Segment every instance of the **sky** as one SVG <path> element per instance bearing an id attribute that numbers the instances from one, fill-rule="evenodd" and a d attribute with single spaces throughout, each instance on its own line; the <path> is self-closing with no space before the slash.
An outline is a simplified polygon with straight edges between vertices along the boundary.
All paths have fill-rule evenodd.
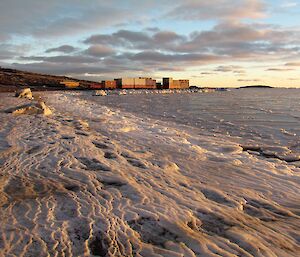
<path id="1" fill-rule="evenodd" d="M 83 79 L 98 81 L 122 77 L 148 76 L 159 80 L 163 77 L 172 77 L 176 79 L 190 79 L 190 84 L 200 86 L 234 87 L 248 85 L 269 85 L 279 87 L 300 87 L 300 0 L 148 0 L 84 0 L 0 0 L 0 66 L 35 72 L 59 75 L 65 75 Z"/>

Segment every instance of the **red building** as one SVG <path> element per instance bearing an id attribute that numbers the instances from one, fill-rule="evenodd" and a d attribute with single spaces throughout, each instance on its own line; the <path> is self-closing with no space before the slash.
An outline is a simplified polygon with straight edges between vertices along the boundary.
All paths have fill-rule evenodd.
<path id="1" fill-rule="evenodd" d="M 102 89 L 102 84 L 100 83 L 94 83 L 90 84 L 90 89 Z"/>
<path id="2" fill-rule="evenodd" d="M 114 80 L 105 80 L 104 82 L 104 79 L 101 83 L 102 85 L 102 89 L 116 89 L 116 81 Z"/>
<path id="3" fill-rule="evenodd" d="M 115 79 L 117 87 L 117 88 L 124 89 L 155 89 L 156 87 L 156 80 L 154 80 L 151 78 L 140 77 L 138 78 L 123 78 Z"/>

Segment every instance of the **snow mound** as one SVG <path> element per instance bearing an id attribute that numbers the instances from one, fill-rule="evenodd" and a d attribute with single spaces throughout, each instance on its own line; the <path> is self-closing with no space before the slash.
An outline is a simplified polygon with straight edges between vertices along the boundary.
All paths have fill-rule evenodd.
<path id="1" fill-rule="evenodd" d="M 26 89 L 21 89 L 16 92 L 15 96 L 19 98 L 28 98 L 29 100 L 33 100 L 33 96 L 30 88 L 24 88 Z"/>
<path id="2" fill-rule="evenodd" d="M 42 114 L 46 116 L 51 115 L 52 113 L 51 109 L 43 102 L 41 101 L 42 102 L 24 104 L 19 106 L 14 107 L 6 110 L 6 112 L 11 113 L 15 115 L 27 114 L 30 115 L 38 114 Z"/>

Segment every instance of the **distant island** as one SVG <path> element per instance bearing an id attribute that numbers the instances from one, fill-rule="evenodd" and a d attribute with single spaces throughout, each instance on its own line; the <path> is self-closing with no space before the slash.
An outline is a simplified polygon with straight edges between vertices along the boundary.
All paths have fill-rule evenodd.
<path id="1" fill-rule="evenodd" d="M 248 86 L 242 86 L 237 89 L 246 89 L 259 88 L 264 89 L 269 88 L 273 88 L 275 87 L 264 85 L 252 85 Z"/>

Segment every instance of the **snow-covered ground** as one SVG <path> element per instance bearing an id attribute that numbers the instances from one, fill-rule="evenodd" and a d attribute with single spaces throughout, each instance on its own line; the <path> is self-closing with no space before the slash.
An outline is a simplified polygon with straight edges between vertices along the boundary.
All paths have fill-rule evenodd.
<path id="1" fill-rule="evenodd" d="M 81 98 L 78 93 L 66 92 L 40 93 L 54 113 L 50 116 L 32 115 L 13 116 L 2 110 L 27 102 L 7 94 L 1 94 L 0 131 L 0 256 L 232 256 L 300 256 L 300 170 L 296 162 L 291 164 L 277 158 L 263 158 L 260 153 L 267 149 L 253 151 L 253 146 L 242 147 L 235 141 L 217 134 L 203 135 L 196 128 L 134 114 L 109 107 Z"/>

